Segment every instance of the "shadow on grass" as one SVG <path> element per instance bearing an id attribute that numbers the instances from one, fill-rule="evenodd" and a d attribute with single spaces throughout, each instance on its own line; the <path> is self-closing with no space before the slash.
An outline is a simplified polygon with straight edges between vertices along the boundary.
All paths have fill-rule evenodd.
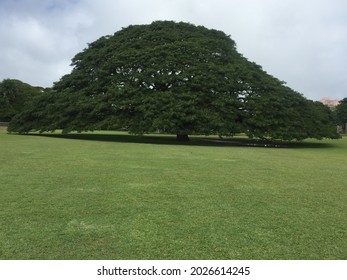
<path id="1" fill-rule="evenodd" d="M 301 142 L 297 141 L 269 141 L 257 139 L 250 139 L 245 137 L 219 138 L 205 137 L 191 136 L 189 141 L 184 142 L 176 140 L 175 136 L 163 135 L 144 135 L 142 136 L 126 134 L 114 134 L 105 132 L 105 134 L 91 133 L 72 133 L 68 134 L 46 133 L 38 134 L 40 133 L 34 133 L 24 134 L 30 136 L 47 137 L 63 139 L 97 141 L 105 142 L 128 143 L 153 144 L 162 145 L 177 145 L 198 146 L 221 147 L 228 147 L 226 146 L 235 147 L 249 147 L 272 148 L 330 148 L 336 146 L 331 143 L 318 142 L 316 139 L 314 142 L 305 141 Z"/>

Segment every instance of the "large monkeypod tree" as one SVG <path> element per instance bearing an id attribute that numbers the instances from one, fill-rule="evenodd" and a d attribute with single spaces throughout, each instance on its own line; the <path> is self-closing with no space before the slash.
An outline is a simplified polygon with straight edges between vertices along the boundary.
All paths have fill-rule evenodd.
<path id="1" fill-rule="evenodd" d="M 15 117 L 9 127 L 9 131 L 24 133 L 34 130 L 42 132 L 61 129 L 65 132 L 104 129 L 121 129 L 137 134 L 156 132 L 175 134 L 178 140 L 189 140 L 188 135 L 195 134 L 212 135 L 232 135 L 239 132 L 247 132 L 250 136 L 271 138 L 302 139 L 306 134 L 299 134 L 302 129 L 298 124 L 299 132 L 292 130 L 286 133 L 289 117 L 301 118 L 300 103 L 305 102 L 305 98 L 284 87 L 282 83 L 266 73 L 258 66 L 250 62 L 237 52 L 235 42 L 222 32 L 186 23 L 177 23 L 169 21 L 158 21 L 148 25 L 129 26 L 110 36 L 101 37 L 72 59 L 73 70 L 54 85 L 53 92 L 35 100 L 28 109 Z M 262 114 L 266 113 L 267 102 L 278 104 L 278 110 L 286 109 L 278 114 L 269 114 L 262 123 Z M 309 115 L 310 111 L 304 113 Z"/>

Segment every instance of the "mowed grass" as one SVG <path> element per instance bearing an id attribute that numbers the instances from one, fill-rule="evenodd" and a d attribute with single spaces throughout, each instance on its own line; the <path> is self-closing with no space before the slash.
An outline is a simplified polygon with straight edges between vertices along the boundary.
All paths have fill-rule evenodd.
<path id="1" fill-rule="evenodd" d="M 309 141 L 284 148 L 273 148 L 214 145 L 193 140 L 185 145 L 177 143 L 169 138 L 137 137 L 111 132 L 52 137 L 9 134 L 2 127 L 0 136 L 0 259 L 347 259 L 347 137 L 340 140 Z"/>

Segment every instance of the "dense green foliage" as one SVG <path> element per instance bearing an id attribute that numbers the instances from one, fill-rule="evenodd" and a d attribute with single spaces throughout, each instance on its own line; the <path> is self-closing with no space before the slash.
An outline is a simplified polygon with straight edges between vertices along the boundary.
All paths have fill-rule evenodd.
<path id="1" fill-rule="evenodd" d="M 19 113 L 24 110 L 27 102 L 28 102 L 36 96 L 42 93 L 45 89 L 38 87 L 34 87 L 30 85 L 17 80 L 9 79 L 4 79 L 0 84 L 0 121 L 7 122 L 11 120 L 13 116 Z"/>
<path id="2" fill-rule="evenodd" d="M 346 133 L 347 117 L 347 98 L 342 99 L 339 104 L 336 108 L 336 111 L 337 121 L 339 125 L 341 125 L 343 133 Z"/>
<path id="3" fill-rule="evenodd" d="M 289 144 L 287 148 L 272 148 L 202 145 L 194 136 L 188 144 L 177 143 L 173 137 L 140 137 L 123 133 L 105 132 L 62 135 L 58 134 L 30 134 L 26 136 L 7 134 L 0 128 L 1 151 L 0 156 L 0 259 L 179 259 L 295 259 L 336 259 L 347 260 L 347 198 L 346 194 L 347 136 L 340 140 L 305 141 L 301 143 Z"/>
<path id="4" fill-rule="evenodd" d="M 187 134 L 224 135 L 232 135 L 239 132 L 246 132 L 249 136 L 272 139 L 299 140 L 306 138 L 337 137 L 335 125 L 327 109 L 308 100 L 262 70 L 260 66 L 250 62 L 236 51 L 236 43 L 222 32 L 191 24 L 161 21 L 146 25 L 130 26 L 110 36 L 105 36 L 90 44 L 87 49 L 76 55 L 72 61 L 73 71 L 55 84 L 53 93 L 37 99 L 28 110 L 17 116 L 10 124 L 9 131 L 24 133 L 34 130 L 43 132 L 61 129 L 65 132 L 101 129 L 121 129 L 137 134 L 156 132 L 175 134 L 181 139 L 187 139 Z"/>

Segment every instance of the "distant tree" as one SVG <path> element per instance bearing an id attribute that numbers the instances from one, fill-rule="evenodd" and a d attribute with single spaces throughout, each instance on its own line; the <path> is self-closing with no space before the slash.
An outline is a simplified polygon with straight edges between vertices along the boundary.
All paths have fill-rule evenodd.
<path id="1" fill-rule="evenodd" d="M 306 124 L 305 128 L 308 132 L 308 138 L 317 138 L 315 139 L 330 138 L 334 139 L 341 138 L 337 131 L 336 126 L 336 117 L 335 112 L 333 112 L 329 106 L 325 105 L 320 102 L 316 101 L 316 102 L 308 100 L 307 102 L 308 108 L 308 113 L 306 113 Z"/>
<path id="2" fill-rule="evenodd" d="M 26 103 L 30 101 L 34 96 L 41 94 L 44 90 L 43 88 L 35 87 L 29 85 L 20 81 L 11 79 L 4 79 L 0 84 L 0 121 L 8 122 L 12 119 L 14 115 L 20 112 L 25 109 Z"/>
<path id="3" fill-rule="evenodd" d="M 111 36 L 105 36 L 92 43 L 88 47 L 72 59 L 73 69 L 71 73 L 62 77 L 54 86 L 52 93 L 38 97 L 32 105 L 12 120 L 8 131 L 25 133 L 34 130 L 42 132 L 60 129 L 64 132 L 103 129 L 121 129 L 137 134 L 156 132 L 175 134 L 178 140 L 189 140 L 188 135 L 197 134 L 226 136 L 245 131 L 250 136 L 271 139 L 301 140 L 309 136 L 321 138 L 321 134 L 307 133 L 306 116 L 314 113 L 305 98 L 262 70 L 260 66 L 250 62 L 236 51 L 236 43 L 222 32 L 191 24 L 166 21 L 159 21 L 148 25 L 129 26 Z M 307 110 L 302 109 L 304 103 Z"/>
<path id="4" fill-rule="evenodd" d="M 345 133 L 346 133 L 347 117 L 347 98 L 345 98 L 341 100 L 339 104 L 336 108 L 336 112 L 337 122 L 342 128 L 342 132 Z"/>

